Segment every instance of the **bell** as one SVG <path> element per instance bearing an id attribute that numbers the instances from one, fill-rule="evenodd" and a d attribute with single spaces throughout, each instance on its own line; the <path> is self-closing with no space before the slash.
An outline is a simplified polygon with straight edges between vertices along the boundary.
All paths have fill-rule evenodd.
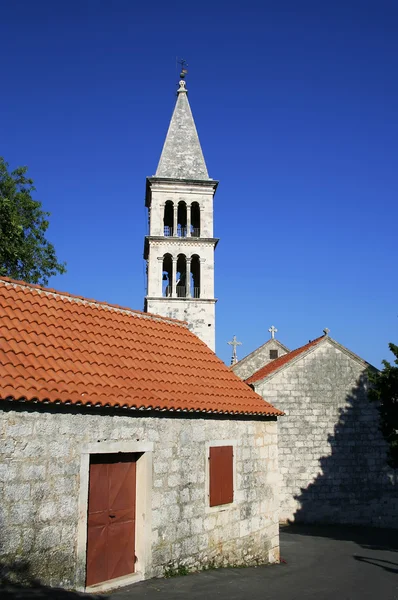
<path id="1" fill-rule="evenodd" d="M 169 280 L 168 279 L 168 278 L 167 274 L 163 274 L 162 280 L 165 281 Z"/>

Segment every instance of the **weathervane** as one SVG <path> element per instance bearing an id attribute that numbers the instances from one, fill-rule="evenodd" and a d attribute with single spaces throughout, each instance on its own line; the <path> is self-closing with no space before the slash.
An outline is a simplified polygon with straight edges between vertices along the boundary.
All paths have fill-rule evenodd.
<path id="1" fill-rule="evenodd" d="M 184 80 L 187 73 L 189 71 L 187 70 L 188 64 L 185 59 L 177 59 L 177 63 L 182 66 L 181 67 L 180 78 Z"/>

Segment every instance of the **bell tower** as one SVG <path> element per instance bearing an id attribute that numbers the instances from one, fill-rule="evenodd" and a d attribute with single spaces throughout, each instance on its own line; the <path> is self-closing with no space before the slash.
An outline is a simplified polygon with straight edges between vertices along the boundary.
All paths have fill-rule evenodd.
<path id="1" fill-rule="evenodd" d="M 214 253 L 218 240 L 213 235 L 213 199 L 218 183 L 209 177 L 189 103 L 183 71 L 177 94 L 177 99 L 155 176 L 147 178 L 145 202 L 149 212 L 149 233 L 145 239 L 144 257 L 147 262 L 147 294 L 145 300 L 145 311 L 169 317 L 187 321 L 191 330 L 214 351 L 215 345 Z"/>

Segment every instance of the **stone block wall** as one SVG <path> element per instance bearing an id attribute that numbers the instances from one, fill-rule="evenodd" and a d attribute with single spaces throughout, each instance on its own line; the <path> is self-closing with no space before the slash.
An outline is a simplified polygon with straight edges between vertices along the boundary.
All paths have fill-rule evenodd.
<path id="1" fill-rule="evenodd" d="M 151 202 L 150 225 L 150 236 L 164 236 L 164 231 L 163 226 L 164 208 L 166 201 L 172 201 L 176 206 L 180 201 L 184 201 L 189 208 L 193 202 L 197 202 L 200 206 L 201 238 L 213 238 L 213 208 L 214 182 L 211 180 L 193 184 L 183 181 L 179 182 L 175 180 L 169 180 L 171 181 L 151 179 Z"/>
<path id="2" fill-rule="evenodd" d="M 147 308 L 148 312 L 180 320 L 187 322 L 190 330 L 194 333 L 215 352 L 215 306 L 216 300 L 197 300 L 182 298 L 178 298 L 168 299 L 168 303 L 156 298 L 150 298 L 147 303 Z"/>
<path id="3" fill-rule="evenodd" d="M 365 366 L 348 354 L 335 347 L 330 341 L 326 341 L 295 363 L 281 370 L 255 386 L 256 391 L 266 400 L 272 402 L 286 413 L 278 422 L 279 461 L 281 476 L 281 520 L 333 523 L 343 523 L 398 527 L 398 485 L 386 464 L 386 445 L 378 426 L 379 420 L 377 407 L 368 400 Z"/>
<path id="4" fill-rule="evenodd" d="M 116 441 L 153 442 L 151 484 L 149 503 L 151 521 L 148 559 L 145 570 L 145 578 L 163 575 L 166 568 L 174 568 L 183 565 L 191 569 L 199 569 L 206 565 L 247 564 L 279 561 L 279 511 L 276 421 L 148 417 L 73 410 L 46 411 L 2 402 L 0 417 L 0 471 L 1 493 L 0 517 L 1 521 L 0 563 L 9 567 L 25 560 L 32 575 L 47 584 L 76 588 L 84 587 L 84 565 L 78 564 L 77 551 L 79 511 L 85 510 L 79 504 L 82 450 L 86 445 Z M 223 439 L 234 444 L 235 478 L 234 502 L 229 506 L 209 509 L 206 469 L 208 445 Z"/>
<path id="5" fill-rule="evenodd" d="M 166 238 L 160 241 L 156 240 L 151 242 L 150 256 L 148 266 L 148 297 L 162 298 L 162 280 L 163 258 L 164 254 L 170 254 L 176 259 L 179 254 L 183 253 L 189 258 L 195 255 L 199 255 L 201 262 L 201 298 L 214 299 L 214 244 L 207 242 L 196 243 L 194 238 L 184 238 L 184 247 L 178 238 Z"/>
<path id="6" fill-rule="evenodd" d="M 285 355 L 287 353 L 287 349 L 275 339 L 268 340 L 268 342 L 234 365 L 232 369 L 237 376 L 244 380 L 248 378 L 260 369 L 273 360 L 270 357 L 270 350 L 278 350 L 278 357 Z"/>
<path id="7" fill-rule="evenodd" d="M 194 182 L 170 180 L 151 178 L 148 192 L 147 203 L 150 207 L 149 232 L 150 237 L 145 255 L 147 262 L 147 277 L 146 311 L 152 313 L 188 321 L 191 330 L 214 351 L 215 347 L 215 324 L 214 253 L 216 241 L 213 237 L 213 199 L 216 184 L 213 180 Z M 200 299 L 162 297 L 163 257 L 169 253 L 176 262 L 181 253 L 191 260 L 195 255 L 200 259 Z M 164 213 L 165 205 L 170 200 L 176 209 L 180 201 L 185 203 L 189 214 L 193 203 L 198 203 L 200 210 L 200 237 L 172 237 L 164 236 Z M 176 275 L 175 271 L 172 276 L 175 281 Z M 173 270 L 177 269 L 175 261 Z"/>

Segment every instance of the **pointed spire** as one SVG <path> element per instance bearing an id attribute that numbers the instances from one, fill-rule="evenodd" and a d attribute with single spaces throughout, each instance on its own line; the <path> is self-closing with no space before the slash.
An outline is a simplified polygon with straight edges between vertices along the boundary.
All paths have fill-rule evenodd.
<path id="1" fill-rule="evenodd" d="M 209 178 L 198 136 L 194 121 L 187 96 L 186 81 L 180 80 L 177 95 L 177 100 L 155 176 L 160 177 L 178 179 L 187 179 L 208 180 Z"/>

